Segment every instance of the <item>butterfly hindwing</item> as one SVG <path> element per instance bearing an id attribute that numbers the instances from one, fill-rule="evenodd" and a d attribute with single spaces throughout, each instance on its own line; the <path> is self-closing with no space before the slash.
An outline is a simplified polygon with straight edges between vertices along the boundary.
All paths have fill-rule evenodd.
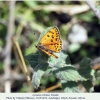
<path id="1" fill-rule="evenodd" d="M 59 58 L 51 52 L 45 50 L 45 49 L 37 48 L 44 52 L 48 55 L 54 57 L 55 58 Z"/>

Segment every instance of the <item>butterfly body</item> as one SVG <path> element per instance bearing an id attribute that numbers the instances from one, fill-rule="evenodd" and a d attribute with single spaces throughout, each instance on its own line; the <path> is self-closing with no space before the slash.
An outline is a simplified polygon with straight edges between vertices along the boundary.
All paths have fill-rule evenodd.
<path id="1" fill-rule="evenodd" d="M 56 53 L 60 52 L 60 51 L 62 47 L 62 41 L 61 40 L 59 31 L 57 27 L 55 25 L 54 27 L 50 27 L 47 32 L 46 32 L 42 38 L 40 38 L 39 42 L 36 46 L 37 48 L 43 52 L 47 53 L 46 54 L 55 58 L 59 58 L 54 54 L 52 53 Z"/>

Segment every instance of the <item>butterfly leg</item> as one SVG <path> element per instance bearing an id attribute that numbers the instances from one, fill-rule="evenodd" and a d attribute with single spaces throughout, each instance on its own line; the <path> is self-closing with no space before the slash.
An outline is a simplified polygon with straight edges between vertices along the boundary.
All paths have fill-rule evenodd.
<path id="1" fill-rule="evenodd" d="M 55 58 L 59 58 L 55 55 L 54 55 L 52 51 L 44 49 L 39 48 L 40 50 L 46 53 L 46 54 Z"/>

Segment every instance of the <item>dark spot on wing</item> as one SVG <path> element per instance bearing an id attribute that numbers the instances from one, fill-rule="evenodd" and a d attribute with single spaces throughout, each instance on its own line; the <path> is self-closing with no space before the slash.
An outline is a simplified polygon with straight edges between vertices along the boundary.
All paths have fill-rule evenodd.
<path id="1" fill-rule="evenodd" d="M 57 38 L 55 38 L 55 41 L 57 41 Z"/>
<path id="2" fill-rule="evenodd" d="M 54 38 L 53 34 L 52 37 L 53 38 Z"/>
<path id="3" fill-rule="evenodd" d="M 53 34 L 55 34 L 51 31 L 48 31 Z"/>
<path id="4" fill-rule="evenodd" d="M 47 37 L 50 37 L 48 34 Z"/>
<path id="5" fill-rule="evenodd" d="M 51 41 L 52 42 L 53 42 L 52 38 Z"/>

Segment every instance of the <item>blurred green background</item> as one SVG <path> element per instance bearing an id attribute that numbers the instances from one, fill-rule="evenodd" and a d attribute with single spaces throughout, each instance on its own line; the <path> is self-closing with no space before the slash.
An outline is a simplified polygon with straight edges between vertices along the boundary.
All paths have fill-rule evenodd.
<path id="1" fill-rule="evenodd" d="M 38 36 L 39 38 L 40 33 L 42 33 L 44 29 L 48 28 L 46 27 L 56 26 L 59 28 L 61 36 L 63 43 L 63 49 L 69 56 L 72 64 L 76 64 L 80 62 L 84 57 L 87 57 L 92 59 L 96 58 L 100 56 L 100 21 L 95 15 L 93 12 L 84 1 L 16 1 L 14 9 L 14 27 L 13 36 L 17 36 L 17 40 L 21 48 L 21 50 L 24 56 L 37 51 L 37 49 L 34 44 L 37 44 Z M 7 29 L 9 20 L 9 13 L 10 13 L 9 9 L 10 5 L 10 1 L 0 1 L 0 92 L 5 92 L 5 88 L 4 83 L 5 83 L 4 78 L 5 69 L 4 68 L 4 62 L 5 56 L 3 56 L 5 48 L 4 48 L 6 44 Z M 22 71 L 19 66 L 18 61 L 17 63 L 15 56 L 14 51 L 12 48 L 11 55 L 11 62 L 10 69 L 12 72 L 16 72 L 19 76 L 20 78 L 12 80 L 11 81 L 11 92 L 29 92 L 29 88 L 28 88 L 26 79 Z M 36 92 L 49 87 L 55 85 L 60 82 L 53 75 L 47 76 L 49 77 L 44 76 L 41 81 L 41 84 L 39 88 L 34 90 L 34 92 Z M 33 69 L 29 66 L 27 62 L 26 62 L 29 70 L 32 76 Z M 99 1 L 94 3 L 94 4 L 98 6 L 99 5 Z M 59 88 L 58 88 L 54 90 L 59 91 L 61 90 L 60 86 Z"/>

